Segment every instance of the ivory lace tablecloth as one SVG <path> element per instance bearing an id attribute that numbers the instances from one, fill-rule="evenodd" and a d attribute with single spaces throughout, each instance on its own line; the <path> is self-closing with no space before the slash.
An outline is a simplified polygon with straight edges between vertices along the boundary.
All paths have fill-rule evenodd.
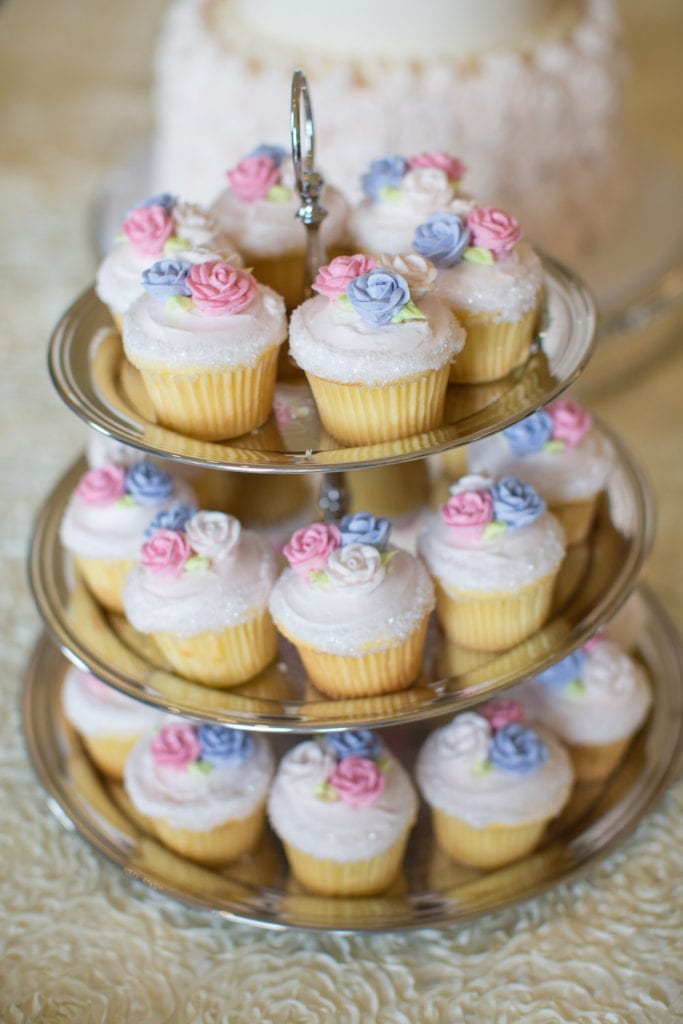
<path id="1" fill-rule="evenodd" d="M 495 913 L 471 925 L 395 935 L 328 937 L 296 932 L 269 933 L 187 908 L 147 889 L 95 854 L 79 835 L 65 831 L 49 812 L 28 761 L 21 734 L 17 703 L 25 666 L 40 625 L 25 583 L 25 556 L 33 516 L 59 472 L 84 442 L 84 429 L 52 393 L 45 367 L 46 338 L 60 312 L 92 278 L 91 212 L 107 173 L 150 134 L 149 81 L 153 37 L 162 13 L 162 1 L 11 0 L 0 9 L 2 252 L 2 352 L 2 646 L 4 675 L 0 698 L 0 1020 L 7 1022 L 196 1022 L 240 1024 L 319 1022 L 398 1024 L 481 1021 L 602 1024 L 665 1022 L 683 1018 L 683 781 L 679 781 L 618 851 L 583 878 L 518 907 Z M 645 370 L 629 389 L 594 402 L 595 409 L 622 435 L 649 473 L 659 497 L 659 533 L 645 576 L 683 627 L 683 588 L 680 528 L 683 499 L 683 353 Z M 624 8 L 636 63 L 636 116 L 682 169 L 681 139 L 671 131 L 680 90 L 678 49 L 683 9 L 676 2 L 641 5 L 632 0 Z"/>

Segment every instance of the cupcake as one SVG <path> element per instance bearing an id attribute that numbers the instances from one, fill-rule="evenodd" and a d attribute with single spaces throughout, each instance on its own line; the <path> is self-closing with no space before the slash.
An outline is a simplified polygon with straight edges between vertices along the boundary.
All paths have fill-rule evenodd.
<path id="1" fill-rule="evenodd" d="M 151 529 L 124 591 L 124 609 L 130 624 L 141 633 L 150 634 L 171 666 L 184 677 L 213 687 L 228 688 L 248 680 L 268 665 L 277 654 L 277 637 L 267 607 L 270 590 L 277 574 L 276 558 L 269 544 L 252 531 L 243 530 L 235 517 L 220 512 L 200 511 L 187 517 L 181 516 L 171 525 Z"/>
<path id="2" fill-rule="evenodd" d="M 287 326 L 283 300 L 270 289 L 259 284 L 251 274 L 218 259 L 192 264 L 181 259 L 158 261 L 142 274 L 146 293 L 135 301 L 124 317 L 123 342 L 127 358 L 139 370 L 160 424 L 199 440 L 217 440 L 235 437 L 262 425 L 271 413 L 279 348 L 286 336 Z"/>
<path id="3" fill-rule="evenodd" d="M 403 438 L 438 427 L 442 423 L 450 363 L 464 345 L 464 332 L 450 312 L 432 295 L 426 293 L 430 286 L 428 265 L 424 261 L 422 287 L 417 286 L 417 269 L 413 267 L 412 288 L 403 274 L 390 268 L 380 268 L 374 258 L 357 255 L 337 258 L 319 271 L 313 287 L 319 294 L 303 303 L 292 314 L 290 328 L 290 351 L 307 375 L 324 427 L 342 444 L 363 445 Z"/>
<path id="4" fill-rule="evenodd" d="M 416 764 L 416 780 L 423 797 L 431 809 L 434 832 L 438 845 L 457 861 L 473 867 L 485 869 L 500 867 L 527 855 L 538 845 L 549 822 L 561 812 L 572 792 L 573 774 L 570 758 L 559 741 L 546 732 L 533 729 L 524 723 L 524 708 L 513 701 L 496 701 L 473 712 L 460 713 L 448 724 L 432 732 L 419 752 Z"/>
<path id="5" fill-rule="evenodd" d="M 104 774 L 118 780 L 123 779 L 124 765 L 129 752 L 142 735 L 160 725 L 166 717 L 162 712 L 113 689 L 91 675 L 71 666 L 66 674 L 62 691 L 62 707 L 66 718 L 78 733 L 93 761 Z"/>
<path id="6" fill-rule="evenodd" d="M 60 539 L 64 548 L 72 554 L 76 565 L 88 588 L 102 605 L 112 611 L 121 612 L 123 588 L 128 575 L 135 563 L 147 528 L 155 518 L 180 505 L 186 510 L 193 511 L 194 495 L 190 488 L 150 461 L 144 460 L 126 467 L 115 463 L 106 463 L 99 468 L 90 469 L 81 478 L 68 503 L 60 525 Z"/>
<path id="7" fill-rule="evenodd" d="M 284 298 L 288 309 L 293 309 L 303 298 L 306 242 L 306 230 L 297 216 L 301 201 L 295 186 L 292 163 L 281 146 L 261 145 L 227 172 L 228 187 L 219 194 L 211 208 L 220 225 L 235 241 L 257 279 L 275 290 Z M 327 214 L 320 227 L 321 240 L 327 251 L 339 250 L 344 238 L 347 209 L 346 202 L 337 190 L 327 185 L 322 194 L 321 200 Z"/>
<path id="8" fill-rule="evenodd" d="M 176 259 L 181 254 L 203 247 L 223 253 L 226 260 L 241 266 L 241 258 L 236 252 L 231 239 L 219 230 L 217 218 L 199 205 L 181 201 L 166 192 L 149 198 L 132 209 L 124 221 L 122 235 L 98 268 L 95 287 L 97 295 L 108 308 L 119 330 L 122 330 L 123 316 L 134 300 L 142 294 L 142 272 L 154 262 L 163 258 Z"/>
<path id="9" fill-rule="evenodd" d="M 438 618 L 449 640 L 463 647 L 486 651 L 502 651 L 526 639 L 543 625 L 550 612 L 555 582 L 565 554 L 564 533 L 557 519 L 546 511 L 545 504 L 535 490 L 518 478 L 506 476 L 495 483 L 490 477 L 464 476 L 451 489 L 451 497 L 439 511 L 429 515 L 425 529 L 418 538 L 418 550 L 436 583 Z"/>
<path id="10" fill-rule="evenodd" d="M 256 846 L 264 825 L 266 797 L 274 767 L 269 741 L 264 736 L 245 732 L 222 725 L 198 724 L 179 720 L 141 738 L 126 761 L 124 781 L 126 791 L 135 808 L 148 819 L 155 834 L 170 848 L 183 856 L 206 865 L 222 864 L 236 859 Z"/>
<path id="11" fill-rule="evenodd" d="M 415 792 L 408 775 L 375 734 L 361 730 L 327 734 L 323 740 L 302 742 L 288 752 L 279 765 L 268 799 L 268 815 L 272 828 L 282 841 L 293 876 L 310 892 L 329 896 L 365 896 L 380 893 L 390 886 L 399 872 L 409 833 L 416 819 L 417 803 Z"/>
<path id="12" fill-rule="evenodd" d="M 461 356 L 452 364 L 450 380 L 461 383 L 475 383 L 499 380 L 527 360 L 536 327 L 543 283 L 543 274 L 540 260 L 529 246 L 520 242 L 522 231 L 516 219 L 493 207 L 476 207 L 465 216 L 447 212 L 434 214 L 416 229 L 413 250 L 431 261 L 439 270 L 435 293 L 459 318 L 467 332 L 467 343 Z"/>
<path id="13" fill-rule="evenodd" d="M 591 640 L 580 649 L 514 690 L 526 707 L 529 716 L 553 731 L 567 745 L 579 781 L 594 781 L 608 776 L 623 757 L 633 737 L 647 716 L 651 702 L 651 692 L 644 670 L 614 642 L 600 636 Z"/>
<path id="14" fill-rule="evenodd" d="M 399 155 L 389 155 L 372 161 L 361 177 L 362 200 L 350 214 L 348 229 L 351 245 L 358 251 L 370 254 L 410 252 L 417 227 L 432 214 L 447 211 L 466 217 L 475 204 L 470 198 L 460 193 L 460 183 L 466 170 L 462 161 L 444 152 L 429 152 L 410 158 Z"/>
<path id="15" fill-rule="evenodd" d="M 589 534 L 597 509 L 598 499 L 606 484 L 614 464 L 614 450 L 608 439 L 593 426 L 590 414 L 578 404 L 566 399 L 559 399 L 502 432 L 472 444 L 467 451 L 469 472 L 497 475 L 519 475 L 538 490 L 562 524 L 569 544 L 582 542 Z"/>
<path id="16" fill-rule="evenodd" d="M 388 547 L 390 522 L 365 512 L 344 517 L 339 527 L 318 522 L 295 532 L 283 552 L 289 564 L 274 586 L 269 604 L 273 619 L 280 632 L 296 646 L 310 680 L 324 693 L 335 698 L 367 697 L 406 689 L 419 675 L 428 620 L 435 603 L 432 583 L 420 561 L 406 551 Z"/>

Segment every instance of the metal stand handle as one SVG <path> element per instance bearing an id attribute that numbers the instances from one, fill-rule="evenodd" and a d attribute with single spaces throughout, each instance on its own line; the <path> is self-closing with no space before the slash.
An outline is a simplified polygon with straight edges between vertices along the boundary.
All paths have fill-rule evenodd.
<path id="1" fill-rule="evenodd" d="M 311 296 L 311 286 L 317 275 L 318 270 L 326 261 L 326 255 L 320 234 L 320 226 L 327 213 L 319 201 L 324 187 L 324 180 L 314 167 L 315 139 L 313 115 L 307 81 L 301 70 L 295 70 L 292 81 L 290 122 L 293 160 L 296 184 L 302 203 L 297 213 L 307 230 L 304 289 L 304 299 Z"/>

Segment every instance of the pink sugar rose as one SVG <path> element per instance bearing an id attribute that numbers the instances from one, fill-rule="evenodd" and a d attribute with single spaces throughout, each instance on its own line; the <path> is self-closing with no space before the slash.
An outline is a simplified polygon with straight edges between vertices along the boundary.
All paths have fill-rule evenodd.
<path id="1" fill-rule="evenodd" d="M 599 647 L 606 641 L 606 637 L 600 634 L 590 638 L 587 642 L 583 644 L 581 650 L 587 654 Z"/>
<path id="2" fill-rule="evenodd" d="M 121 465 L 107 464 L 99 468 L 91 469 L 85 473 L 77 485 L 75 493 L 85 504 L 93 506 L 106 506 L 112 504 L 125 495 L 125 469 Z"/>
<path id="3" fill-rule="evenodd" d="M 476 207 L 469 215 L 468 222 L 473 246 L 483 248 L 491 251 L 498 260 L 508 256 L 517 242 L 522 238 L 522 232 L 520 226 L 516 219 L 503 211 L 494 207 Z"/>
<path id="4" fill-rule="evenodd" d="M 280 167 L 271 157 L 265 155 L 246 157 L 231 170 L 226 173 L 232 190 L 243 202 L 252 203 L 266 198 L 271 188 L 280 182 L 281 174 Z"/>
<path id="5" fill-rule="evenodd" d="M 330 785 L 336 792 L 343 803 L 352 808 L 360 808 L 372 805 L 380 797 L 385 785 L 385 777 L 374 761 L 367 758 L 352 755 L 341 760 L 328 780 Z"/>
<path id="6" fill-rule="evenodd" d="M 493 730 L 503 729 L 507 724 L 522 722 L 525 716 L 524 708 L 519 702 L 509 699 L 496 699 L 478 707 L 476 712 L 488 720 Z"/>
<path id="7" fill-rule="evenodd" d="M 592 425 L 592 418 L 589 412 L 571 400 L 565 399 L 560 399 L 547 406 L 545 410 L 552 420 L 552 439 L 562 441 L 570 447 L 577 445 L 584 437 Z"/>
<path id="8" fill-rule="evenodd" d="M 466 173 L 466 166 L 462 161 L 442 151 L 436 151 L 421 154 L 415 157 L 411 158 L 408 164 L 408 169 L 412 170 L 417 168 L 434 167 L 444 171 L 450 182 L 460 181 Z"/>
<path id="9" fill-rule="evenodd" d="M 87 673 L 82 676 L 82 684 L 85 691 L 97 699 L 106 699 L 110 698 L 113 692 L 111 688 L 93 675 Z"/>
<path id="10" fill-rule="evenodd" d="M 156 575 L 173 576 L 178 576 L 182 574 L 185 563 L 191 554 L 190 544 L 185 534 L 179 531 L 168 529 L 158 529 L 152 535 L 149 540 L 144 543 L 141 549 L 141 564 Z"/>
<path id="11" fill-rule="evenodd" d="M 289 562 L 294 571 L 306 579 L 312 571 L 324 569 L 331 552 L 339 547 L 341 543 L 340 532 L 336 526 L 324 523 L 314 523 L 295 532 L 289 542 L 283 549 L 283 553 Z"/>
<path id="12" fill-rule="evenodd" d="M 187 277 L 187 284 L 191 291 L 194 305 L 205 314 L 210 316 L 233 315 L 242 312 L 252 303 L 258 286 L 255 278 L 249 272 L 238 269 L 227 263 L 220 261 L 211 261 L 193 265 Z"/>
<path id="13" fill-rule="evenodd" d="M 162 205 L 152 205 L 135 208 L 130 212 L 123 226 L 124 233 L 139 255 L 152 257 L 160 255 L 168 238 L 174 234 L 175 224 L 171 215 Z"/>
<path id="14" fill-rule="evenodd" d="M 341 294 L 345 293 L 348 285 L 353 279 L 377 268 L 378 264 L 375 258 L 360 254 L 349 256 L 340 256 L 335 258 L 327 265 L 320 268 L 312 289 L 334 301 Z"/>
<path id="15" fill-rule="evenodd" d="M 491 493 L 487 490 L 465 490 L 453 494 L 441 510 L 441 514 L 448 527 L 465 528 L 480 527 L 480 534 L 486 525 L 493 521 L 493 501 Z"/>
<path id="16" fill-rule="evenodd" d="M 199 759 L 201 749 L 197 727 L 187 723 L 166 725 L 152 741 L 151 752 L 155 764 L 170 768 L 177 771 L 182 771 Z"/>

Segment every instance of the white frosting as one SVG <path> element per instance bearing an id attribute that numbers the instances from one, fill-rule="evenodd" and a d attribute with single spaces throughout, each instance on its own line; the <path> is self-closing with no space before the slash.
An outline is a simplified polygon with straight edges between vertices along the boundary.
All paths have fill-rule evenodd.
<path id="1" fill-rule="evenodd" d="M 199 366 L 217 369 L 248 366 L 253 367 L 266 349 L 281 343 L 287 336 L 287 324 L 283 299 L 267 286 L 259 285 L 253 302 L 241 313 L 216 316 L 203 314 L 195 308 L 189 310 L 169 309 L 166 303 L 144 294 L 135 301 L 125 316 L 123 332 L 124 349 L 127 356 L 136 366 L 154 366 L 175 367 Z"/>
<path id="2" fill-rule="evenodd" d="M 145 736 L 133 749 L 126 762 L 124 782 L 129 796 L 137 809 L 149 817 L 162 819 L 173 827 L 199 832 L 209 831 L 228 821 L 247 817 L 255 811 L 264 799 L 273 773 L 274 763 L 269 741 L 263 736 L 253 733 L 254 746 L 251 756 L 241 764 L 217 765 L 211 772 L 179 771 L 169 767 L 155 764 L 151 750 L 154 735 Z"/>
<path id="3" fill-rule="evenodd" d="M 447 526 L 440 513 L 430 514 L 425 528 L 418 538 L 418 552 L 426 563 L 431 573 L 448 592 L 473 591 L 484 593 L 494 591 L 516 591 L 554 572 L 562 561 L 565 552 L 564 533 L 557 519 L 546 511 L 530 525 L 518 528 L 509 528 L 491 540 L 474 540 L 462 536 L 463 531 Z"/>
<path id="4" fill-rule="evenodd" d="M 496 477 L 508 475 L 519 476 L 532 486 L 552 505 L 589 499 L 599 493 L 605 486 L 614 464 L 614 449 L 609 439 L 593 426 L 575 446 L 566 445 L 562 450 L 552 451 L 542 450 L 521 456 L 514 455 L 506 438 L 500 433 L 476 442 L 467 448 L 468 467 L 473 473 L 487 472 Z"/>
<path id="5" fill-rule="evenodd" d="M 415 229 L 436 212 L 451 212 L 466 219 L 467 215 L 474 206 L 474 201 L 462 196 L 454 198 L 445 174 L 434 168 L 410 171 L 403 179 L 399 188 L 400 198 L 374 201 L 368 198 L 361 201 L 349 217 L 349 232 L 353 244 L 364 250 L 374 252 L 404 253 L 412 251 Z M 425 173 L 441 177 L 443 182 L 442 189 L 435 187 L 430 191 L 425 187 L 418 191 L 416 177 Z"/>
<path id="6" fill-rule="evenodd" d="M 277 575 L 277 559 L 270 546 L 254 532 L 242 530 L 238 541 L 227 557 L 212 562 L 209 568 L 183 572 L 178 576 L 157 574 L 138 563 L 127 579 L 123 597 L 124 608 L 131 625 L 142 633 L 168 632 L 181 636 L 190 636 L 206 631 L 217 631 L 238 625 L 253 618 L 265 608 L 272 585 Z"/>
<path id="7" fill-rule="evenodd" d="M 145 452 L 92 429 L 88 431 L 86 447 L 86 458 L 89 468 L 101 468 L 107 464 L 113 463 L 127 468 L 148 457 Z"/>
<path id="8" fill-rule="evenodd" d="M 138 559 L 146 529 L 158 513 L 178 504 L 196 505 L 196 500 L 193 490 L 185 483 L 175 479 L 173 489 L 169 496 L 160 500 L 143 504 L 129 504 L 116 501 L 110 505 L 102 506 L 87 504 L 74 493 L 70 499 L 60 525 L 60 540 L 64 547 L 75 555 L 87 558 L 122 559 Z"/>
<path id="9" fill-rule="evenodd" d="M 306 243 L 306 228 L 296 214 L 302 204 L 297 191 L 292 189 L 291 198 L 285 202 L 276 202 L 265 199 L 252 202 L 244 202 L 228 187 L 218 195 L 211 208 L 223 230 L 236 239 L 239 247 L 247 258 L 268 258 L 294 253 L 304 254 Z M 340 192 L 329 186 L 324 189 L 321 203 L 328 213 L 321 225 L 320 233 L 323 244 L 329 246 L 340 243 L 346 232 L 347 204 Z"/>
<path id="10" fill-rule="evenodd" d="M 311 584 L 291 568 L 286 568 L 272 589 L 269 605 L 275 624 L 289 637 L 327 653 L 354 656 L 395 646 L 404 641 L 435 606 L 433 586 L 421 562 L 406 551 L 397 550 L 390 562 L 380 583 L 370 588 L 365 585 L 338 587 Z"/>
<path id="11" fill-rule="evenodd" d="M 280 763 L 268 800 L 268 815 L 273 829 L 281 839 L 311 856 L 343 863 L 365 860 L 383 853 L 399 840 L 416 817 L 417 801 L 413 785 L 403 767 L 388 754 L 384 788 L 377 801 L 368 807 L 351 808 L 340 800 L 328 801 L 316 796 L 316 787 L 325 782 L 334 766 L 334 760 L 315 741 L 307 741 L 291 749 Z"/>
<path id="12" fill-rule="evenodd" d="M 516 825 L 552 817 L 559 813 L 568 798 L 573 782 L 573 770 L 567 753 L 558 741 L 545 731 L 540 732 L 548 750 L 548 759 L 527 775 L 493 766 L 489 771 L 479 773 L 473 770 L 477 762 L 475 757 L 463 756 L 453 747 L 448 734 L 459 728 L 457 715 L 454 721 L 430 734 L 419 753 L 415 771 L 417 783 L 427 803 L 451 816 L 464 820 L 472 828 L 484 828 L 490 825 Z"/>
<path id="13" fill-rule="evenodd" d="M 366 323 L 353 309 L 320 295 L 306 301 L 292 313 L 290 325 L 290 351 L 297 362 L 304 370 L 324 379 L 347 383 L 384 384 L 413 375 L 440 368 L 463 348 L 465 341 L 465 332 L 445 306 L 430 294 L 419 300 L 418 306 L 425 316 L 426 320 L 411 320 L 377 327 Z"/>
<path id="14" fill-rule="evenodd" d="M 571 744 L 601 745 L 622 739 L 633 734 L 645 720 L 651 701 L 651 692 L 644 670 L 612 641 L 604 640 L 587 652 L 581 681 L 586 689 L 580 694 L 567 687 L 560 688 L 532 680 L 524 684 L 522 690 L 530 715 L 543 723 L 565 741 Z"/>
<path id="15" fill-rule="evenodd" d="M 444 302 L 456 311 L 464 310 L 473 314 L 486 313 L 494 314 L 494 322 L 517 322 L 528 312 L 538 305 L 543 279 L 542 267 L 539 259 L 528 245 L 520 242 L 507 259 L 497 260 L 492 264 L 481 264 L 463 260 L 453 267 L 441 270 L 437 278 L 436 293 Z"/>
<path id="16" fill-rule="evenodd" d="M 89 676 L 75 667 L 71 667 L 65 675 L 62 693 L 62 705 L 66 717 L 78 732 L 87 737 L 141 734 L 161 724 L 167 717 L 163 712 L 125 695 Z"/>

